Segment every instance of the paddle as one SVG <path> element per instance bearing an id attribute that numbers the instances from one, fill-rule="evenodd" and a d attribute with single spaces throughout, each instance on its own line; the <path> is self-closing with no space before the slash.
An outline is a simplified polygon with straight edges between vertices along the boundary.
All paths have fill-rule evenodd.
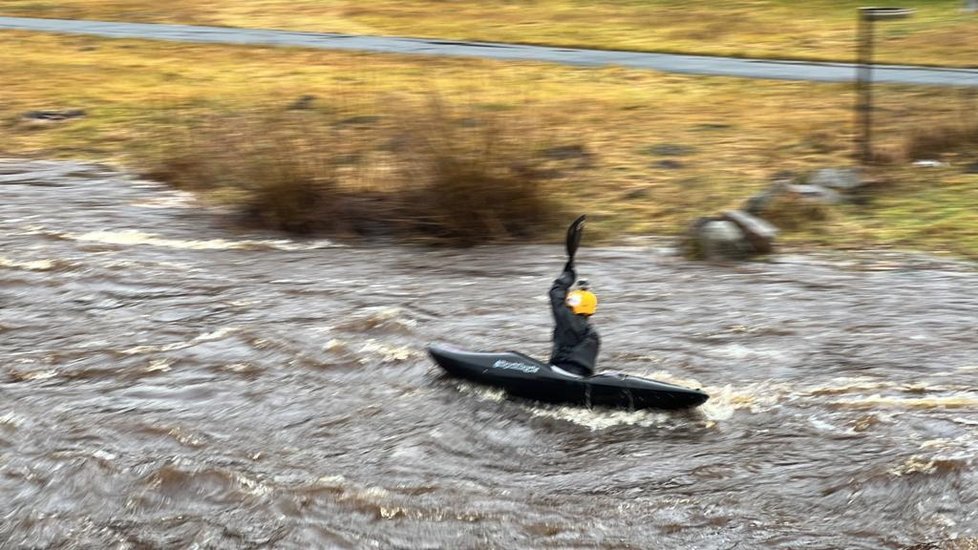
<path id="1" fill-rule="evenodd" d="M 568 263 L 573 264 L 574 258 L 577 250 L 580 244 L 584 224 L 586 219 L 586 215 L 581 215 L 571 223 L 567 230 L 566 243 L 566 248 L 568 259 Z"/>

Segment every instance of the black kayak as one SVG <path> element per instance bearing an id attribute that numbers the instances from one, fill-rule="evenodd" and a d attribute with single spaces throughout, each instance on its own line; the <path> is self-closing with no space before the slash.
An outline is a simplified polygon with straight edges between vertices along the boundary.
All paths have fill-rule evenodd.
<path id="1" fill-rule="evenodd" d="M 427 350 L 436 363 L 453 376 L 501 388 L 513 396 L 545 402 L 630 409 L 679 409 L 697 407 L 710 397 L 702 391 L 616 372 L 605 372 L 586 377 L 571 373 L 518 352 L 471 352 L 444 346 L 432 345 Z"/>

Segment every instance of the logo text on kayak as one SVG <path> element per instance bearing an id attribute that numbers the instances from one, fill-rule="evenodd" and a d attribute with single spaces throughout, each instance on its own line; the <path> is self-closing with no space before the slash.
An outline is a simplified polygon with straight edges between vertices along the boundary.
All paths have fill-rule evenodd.
<path id="1" fill-rule="evenodd" d="M 539 371 L 539 367 L 537 366 L 500 359 L 493 363 L 493 368 L 519 371 L 530 374 L 535 373 Z"/>

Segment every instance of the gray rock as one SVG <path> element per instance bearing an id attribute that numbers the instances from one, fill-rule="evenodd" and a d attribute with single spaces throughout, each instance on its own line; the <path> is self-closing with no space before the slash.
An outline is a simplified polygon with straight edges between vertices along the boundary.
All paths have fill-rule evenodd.
<path id="1" fill-rule="evenodd" d="M 24 119 L 36 121 L 62 121 L 77 118 L 85 117 L 87 113 L 81 109 L 70 109 L 59 111 L 48 110 L 42 111 L 31 111 L 23 114 Z"/>
<path id="2" fill-rule="evenodd" d="M 666 159 L 657 162 L 653 165 L 654 167 L 671 170 L 683 168 L 684 164 L 678 161 L 670 159 Z"/>
<path id="3" fill-rule="evenodd" d="M 742 210 L 754 216 L 760 215 L 774 199 L 777 195 L 780 187 L 775 188 L 773 187 L 765 190 L 753 196 L 746 200 L 742 208 Z"/>
<path id="4" fill-rule="evenodd" d="M 948 166 L 947 163 L 939 160 L 927 159 L 922 159 L 912 162 L 912 166 L 920 168 L 940 168 Z"/>
<path id="5" fill-rule="evenodd" d="M 734 127 L 730 124 L 720 123 L 704 123 L 693 126 L 693 130 L 698 131 L 713 131 L 726 130 Z"/>
<path id="6" fill-rule="evenodd" d="M 701 230 L 704 225 L 712 221 L 715 221 L 719 218 L 707 217 L 700 217 L 693 221 L 680 238 L 680 249 L 683 255 L 689 259 L 696 260 L 702 260 L 703 258 L 699 236 Z"/>
<path id="7" fill-rule="evenodd" d="M 799 179 L 799 175 L 795 172 L 790 170 L 780 170 L 770 177 L 771 184 L 775 184 L 794 183 Z"/>
<path id="8" fill-rule="evenodd" d="M 809 175 L 806 180 L 807 184 L 835 190 L 845 192 L 857 189 L 863 185 L 862 181 L 857 170 L 849 168 L 826 168 L 817 170 Z"/>
<path id="9" fill-rule="evenodd" d="M 696 152 L 696 148 L 689 146 L 679 144 L 663 143 L 645 147 L 642 151 L 644 154 L 656 156 L 686 156 Z"/>
<path id="10" fill-rule="evenodd" d="M 358 115 L 360 116 L 355 116 L 344 119 L 338 122 L 337 125 L 344 126 L 371 125 L 380 121 L 382 117 L 374 115 Z"/>
<path id="11" fill-rule="evenodd" d="M 311 109 L 314 103 L 318 98 L 314 95 L 303 95 L 296 99 L 287 109 L 294 110 L 304 110 Z"/>
<path id="12" fill-rule="evenodd" d="M 543 151 L 543 155 L 547 158 L 560 161 L 571 160 L 577 159 L 577 168 L 590 168 L 593 164 L 593 154 L 584 145 L 577 144 L 573 145 L 569 145 L 552 147 Z"/>
<path id="13" fill-rule="evenodd" d="M 641 188 L 630 191 L 625 194 L 624 198 L 628 200 L 635 200 L 647 198 L 649 197 L 650 193 L 649 189 Z"/>
<path id="14" fill-rule="evenodd" d="M 688 237 L 688 252 L 689 256 L 696 259 L 715 260 L 738 260 L 747 258 L 752 253 L 752 248 L 744 233 L 737 224 L 729 221 L 713 218 L 702 218 L 696 221 L 691 228 L 691 233 Z"/>
<path id="15" fill-rule="evenodd" d="M 837 191 L 819 185 L 807 184 L 787 184 L 781 187 L 785 193 L 797 195 L 802 198 L 826 204 L 837 204 L 842 201 L 842 197 Z"/>
<path id="16" fill-rule="evenodd" d="M 744 234 L 747 241 L 749 242 L 755 253 L 766 254 L 773 252 L 775 239 L 778 233 L 778 228 L 767 221 L 738 210 L 723 212 L 722 219 L 736 224 Z"/>
<path id="17" fill-rule="evenodd" d="M 584 145 L 575 144 L 573 145 L 567 145 L 551 147 L 543 151 L 544 156 L 551 159 L 559 160 L 563 160 L 590 157 L 591 154 Z"/>
<path id="18" fill-rule="evenodd" d="M 741 209 L 745 212 L 754 216 L 758 216 L 762 214 L 773 201 L 779 196 L 789 192 L 790 186 L 795 185 L 799 175 L 791 171 L 782 170 L 776 173 L 772 176 L 770 185 L 765 189 L 759 193 L 747 199 Z"/>

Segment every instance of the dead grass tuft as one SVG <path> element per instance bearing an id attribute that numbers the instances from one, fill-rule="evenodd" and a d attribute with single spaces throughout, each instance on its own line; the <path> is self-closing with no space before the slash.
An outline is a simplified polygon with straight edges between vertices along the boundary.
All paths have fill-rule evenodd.
<path id="1" fill-rule="evenodd" d="M 832 215 L 832 206 L 818 200 L 805 197 L 791 193 L 781 193 L 774 197 L 770 203 L 760 212 L 761 217 L 770 222 L 780 229 L 790 231 L 795 231 L 805 228 L 810 228 L 815 223 L 824 222 L 830 219 Z"/>
<path id="2" fill-rule="evenodd" d="M 146 175 L 184 189 L 196 191 L 233 206 L 247 224 L 302 234 L 321 233 L 350 236 L 387 235 L 462 245 L 540 237 L 558 210 L 545 189 L 538 150 L 525 145 L 525 132 L 516 130 L 515 122 L 494 114 L 480 116 L 458 115 L 434 100 L 426 107 L 403 110 L 391 116 L 370 116 L 370 126 L 349 124 L 368 117 L 339 118 L 321 111 L 279 112 L 272 110 L 240 111 L 174 124 L 164 136 L 154 134 L 152 141 L 157 144 Z"/>
<path id="3" fill-rule="evenodd" d="M 944 154 L 965 148 L 972 148 L 978 145 L 978 121 L 967 123 L 958 123 L 917 129 L 911 132 L 906 145 L 906 155 L 910 160 L 931 159 L 938 158 Z"/>
<path id="4" fill-rule="evenodd" d="M 431 99 L 423 109 L 424 116 L 417 116 L 417 112 L 401 113 L 400 118 L 407 137 L 399 168 L 406 195 L 407 218 L 413 231 L 435 238 L 461 244 L 475 244 L 486 239 L 511 241 L 539 236 L 558 214 L 558 207 L 546 188 L 541 151 L 531 136 L 538 131 L 524 121 L 503 113 L 483 113 L 474 117 L 469 113 L 455 112 L 438 99 Z"/>
<path id="5" fill-rule="evenodd" d="M 235 206 L 250 224 L 297 233 L 309 233 L 323 231 L 339 232 L 349 229 L 350 222 L 343 207 L 346 193 L 340 187 L 339 160 L 348 144 L 314 126 L 316 121 L 292 114 L 263 111 L 242 111 L 207 116 L 196 120 L 182 120 L 166 126 L 163 134 L 154 135 L 155 153 L 148 163 L 147 176 L 178 187 L 202 193 Z"/>

